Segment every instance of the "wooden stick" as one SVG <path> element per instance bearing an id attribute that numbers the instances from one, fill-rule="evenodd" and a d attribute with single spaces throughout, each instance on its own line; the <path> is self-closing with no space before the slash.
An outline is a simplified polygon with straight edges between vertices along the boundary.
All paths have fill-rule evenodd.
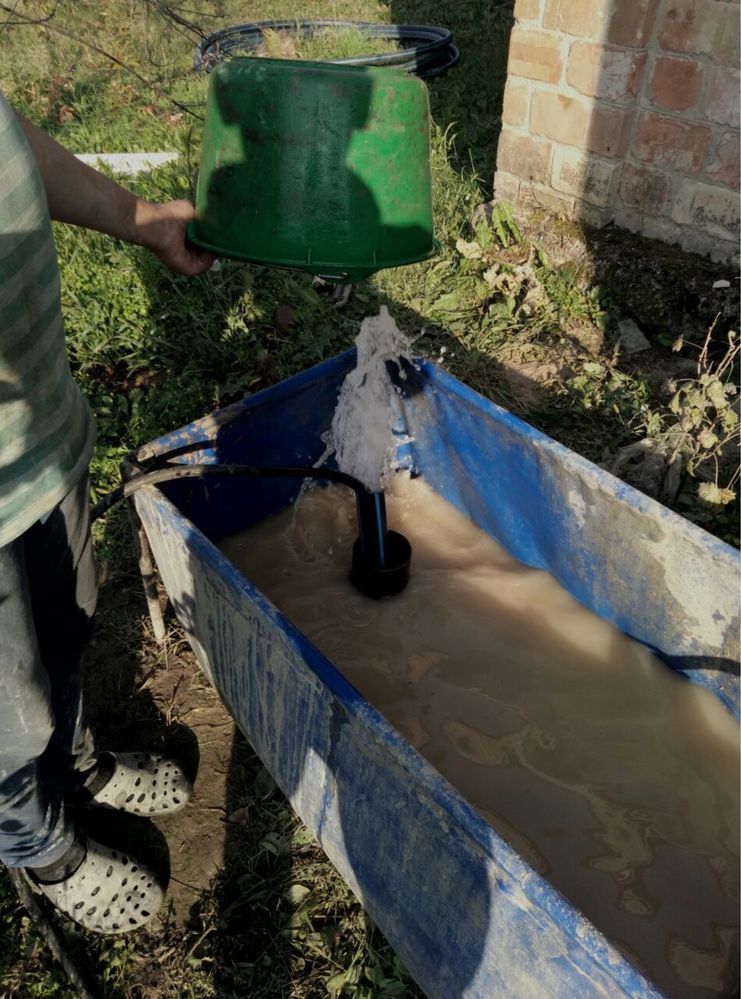
<path id="1" fill-rule="evenodd" d="M 130 523 L 146 600 L 155 640 L 160 645 L 166 641 L 166 627 L 157 586 L 157 577 L 154 559 L 145 529 L 135 509 L 133 500 L 129 500 L 127 504 Z"/>
<path id="2" fill-rule="evenodd" d="M 77 990 L 81 999 L 96 999 L 94 993 L 89 989 L 82 976 L 43 909 L 34 895 L 27 880 L 26 876 L 21 870 L 8 868 L 8 874 L 22 904 L 29 914 L 34 925 L 56 959 L 62 967 L 70 982 Z"/>

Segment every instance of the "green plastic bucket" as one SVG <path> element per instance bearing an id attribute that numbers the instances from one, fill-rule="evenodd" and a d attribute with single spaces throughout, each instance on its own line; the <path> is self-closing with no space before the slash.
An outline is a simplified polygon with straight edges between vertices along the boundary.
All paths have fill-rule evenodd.
<path id="1" fill-rule="evenodd" d="M 429 102 L 426 86 L 416 78 L 393 69 L 243 57 L 218 66 L 211 76 L 196 199 L 196 217 L 188 232 L 193 242 L 218 254 L 269 265 L 296 268 L 339 280 L 358 281 L 381 269 L 424 260 L 434 255 L 429 147 Z"/>

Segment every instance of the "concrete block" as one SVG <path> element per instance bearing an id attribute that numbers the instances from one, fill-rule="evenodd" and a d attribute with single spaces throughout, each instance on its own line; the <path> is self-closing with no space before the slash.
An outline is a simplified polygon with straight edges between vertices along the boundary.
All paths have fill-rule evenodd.
<path id="1" fill-rule="evenodd" d="M 631 319 L 625 319 L 618 322 L 619 334 L 619 341 L 624 350 L 629 354 L 633 354 L 647 350 L 651 348 L 651 344 L 647 339 L 635 322 Z"/>

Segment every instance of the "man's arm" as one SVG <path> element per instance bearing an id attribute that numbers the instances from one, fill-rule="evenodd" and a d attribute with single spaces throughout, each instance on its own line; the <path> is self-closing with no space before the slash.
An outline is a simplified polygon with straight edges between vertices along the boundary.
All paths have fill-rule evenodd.
<path id="1" fill-rule="evenodd" d="M 19 113 L 18 118 L 38 165 L 42 178 L 52 219 L 103 232 L 113 237 L 149 248 L 171 270 L 191 276 L 202 273 L 212 265 L 213 256 L 186 243 L 186 225 L 194 216 L 194 207 L 184 199 L 157 204 L 140 199 L 101 173 L 85 164 Z"/>

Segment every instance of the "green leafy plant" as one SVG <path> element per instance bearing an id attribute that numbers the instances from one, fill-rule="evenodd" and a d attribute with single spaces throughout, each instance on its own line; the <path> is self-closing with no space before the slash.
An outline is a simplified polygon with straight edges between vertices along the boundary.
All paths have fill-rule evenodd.
<path id="1" fill-rule="evenodd" d="M 515 219 L 512 205 L 505 201 L 499 201 L 493 206 L 491 214 L 491 230 L 495 233 L 503 247 L 507 247 L 514 243 L 520 243 L 522 239 L 522 234 Z"/>
<path id="2" fill-rule="evenodd" d="M 741 438 L 738 409 L 738 388 L 731 377 L 737 367 L 741 348 L 738 335 L 735 331 L 728 332 L 726 352 L 719 359 L 713 360 L 710 354 L 713 331 L 711 327 L 699 354 L 696 377 L 680 380 L 668 408 L 676 417 L 675 425 L 667 432 L 673 446 L 670 461 L 683 456 L 688 474 L 698 480 L 697 495 L 704 503 L 725 506 L 737 499 L 737 485 L 741 471 L 738 462 L 738 451 Z M 674 343 L 674 350 L 680 351 L 684 345 L 681 339 Z"/>

